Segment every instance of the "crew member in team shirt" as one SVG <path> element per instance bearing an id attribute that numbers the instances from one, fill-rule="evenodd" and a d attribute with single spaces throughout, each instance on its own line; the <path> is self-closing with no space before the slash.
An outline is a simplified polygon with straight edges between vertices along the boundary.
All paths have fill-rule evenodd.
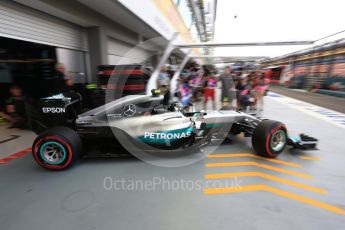
<path id="1" fill-rule="evenodd" d="M 206 70 L 204 76 L 205 81 L 204 82 L 205 89 L 204 90 L 204 109 L 206 110 L 208 100 L 211 99 L 212 103 L 212 106 L 213 110 L 216 110 L 215 96 L 215 92 L 217 87 L 217 79 L 211 74 L 209 70 Z"/>

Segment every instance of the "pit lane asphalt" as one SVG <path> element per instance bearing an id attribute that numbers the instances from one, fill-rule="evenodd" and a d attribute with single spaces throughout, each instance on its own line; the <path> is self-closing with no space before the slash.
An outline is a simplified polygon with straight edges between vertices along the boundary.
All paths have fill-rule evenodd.
<path id="1" fill-rule="evenodd" d="M 316 93 L 306 92 L 308 91 L 291 89 L 285 87 L 279 86 L 270 86 L 270 91 L 286 96 L 290 97 L 307 102 L 313 104 L 329 109 L 333 110 L 338 112 L 345 113 L 345 99 L 337 97 L 324 95 Z"/>
<path id="2" fill-rule="evenodd" d="M 326 195 L 257 177 L 238 177 L 237 181 L 231 180 L 236 186 L 245 187 L 260 184 L 298 195 L 345 210 L 345 179 L 344 129 L 289 107 L 272 98 L 267 97 L 263 116 L 280 121 L 286 124 L 291 134 L 306 133 L 320 139 L 319 150 L 309 152 L 285 150 L 277 159 L 302 166 L 297 168 L 248 157 L 208 158 L 188 166 L 175 168 L 160 167 L 148 164 L 131 157 L 125 157 L 116 159 L 90 159 L 82 160 L 69 170 L 58 172 L 44 170 L 35 163 L 31 154 L 0 165 L 0 230 L 36 229 L 105 229 L 172 229 L 270 229 L 275 230 L 308 229 L 345 229 L 345 216 L 308 204 L 265 191 L 253 191 L 207 195 L 200 189 L 165 188 L 128 190 L 107 189 L 104 184 L 105 178 L 130 181 L 151 181 L 157 177 L 170 182 L 181 180 L 205 183 L 205 175 L 231 173 L 258 172 L 326 190 Z M 205 164 L 235 162 L 253 162 L 292 171 L 311 176 L 312 180 L 249 165 L 230 167 L 206 167 Z M 214 153 L 252 153 L 249 139 L 238 137 L 233 144 L 220 146 Z M 301 156 L 308 157 L 315 160 L 302 160 Z"/>

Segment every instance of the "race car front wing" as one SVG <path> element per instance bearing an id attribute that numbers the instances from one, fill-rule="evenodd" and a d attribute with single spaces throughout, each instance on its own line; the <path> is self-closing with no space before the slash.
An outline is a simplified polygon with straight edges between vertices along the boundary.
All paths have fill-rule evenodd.
<path id="1" fill-rule="evenodd" d="M 291 136 L 288 137 L 288 145 L 290 145 L 294 148 L 296 148 L 304 150 L 309 150 L 316 149 L 316 147 L 318 143 L 318 139 L 311 137 L 305 134 L 300 134 L 299 137 L 295 137 Z"/>

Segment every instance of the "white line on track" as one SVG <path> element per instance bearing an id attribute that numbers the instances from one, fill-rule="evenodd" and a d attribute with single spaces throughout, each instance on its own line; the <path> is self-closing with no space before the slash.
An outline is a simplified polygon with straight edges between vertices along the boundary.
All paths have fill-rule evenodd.
<path id="1" fill-rule="evenodd" d="M 345 114 L 328 109 L 312 104 L 295 99 L 275 93 L 271 92 L 268 92 L 268 97 L 273 99 L 278 102 L 298 110 L 304 113 L 320 119 L 337 126 L 345 129 Z"/>

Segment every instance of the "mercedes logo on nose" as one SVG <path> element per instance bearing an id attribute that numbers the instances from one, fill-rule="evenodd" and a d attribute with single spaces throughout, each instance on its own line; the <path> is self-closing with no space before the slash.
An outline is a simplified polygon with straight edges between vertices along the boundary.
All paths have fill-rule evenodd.
<path id="1" fill-rule="evenodd" d="M 129 105 L 125 105 L 123 109 L 124 115 L 127 116 L 132 116 L 136 113 L 136 109 L 135 105 L 131 104 L 127 104 Z"/>

